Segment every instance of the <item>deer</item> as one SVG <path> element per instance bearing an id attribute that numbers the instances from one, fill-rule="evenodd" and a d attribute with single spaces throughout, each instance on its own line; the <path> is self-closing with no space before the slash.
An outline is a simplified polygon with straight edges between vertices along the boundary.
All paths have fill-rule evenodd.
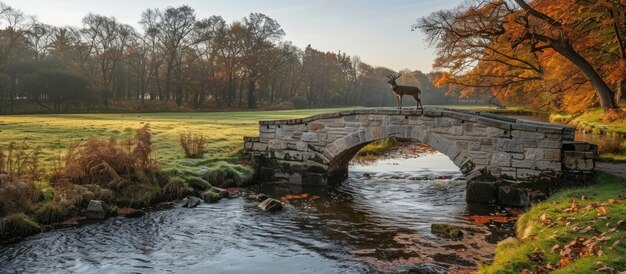
<path id="1" fill-rule="evenodd" d="M 397 108 L 400 109 L 402 108 L 402 96 L 407 95 L 413 96 L 417 103 L 417 109 L 421 109 L 422 107 L 421 101 L 419 97 L 422 91 L 417 87 L 413 86 L 407 86 L 397 85 L 396 80 L 403 75 L 401 74 L 396 75 L 385 75 L 389 80 L 388 82 L 391 86 L 392 90 L 396 96 L 397 100 Z"/>

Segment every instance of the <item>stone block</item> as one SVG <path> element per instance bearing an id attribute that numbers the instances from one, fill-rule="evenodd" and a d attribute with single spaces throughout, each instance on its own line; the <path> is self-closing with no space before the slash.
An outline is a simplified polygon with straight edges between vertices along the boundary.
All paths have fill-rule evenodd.
<path id="1" fill-rule="evenodd" d="M 328 122 L 330 123 L 326 123 L 326 127 L 331 128 L 342 128 L 346 126 L 346 123 L 344 122 Z"/>
<path id="2" fill-rule="evenodd" d="M 469 142 L 468 145 L 468 150 L 473 151 L 480 151 L 481 149 L 481 143 L 479 142 Z"/>
<path id="3" fill-rule="evenodd" d="M 324 123 L 318 122 L 310 122 L 312 123 L 308 123 L 308 130 L 311 131 L 315 132 L 325 128 L 326 125 Z"/>
<path id="4" fill-rule="evenodd" d="M 545 160 L 552 161 L 561 161 L 561 150 L 559 149 L 545 149 Z"/>
<path id="5" fill-rule="evenodd" d="M 520 153 L 524 153 L 524 149 L 523 142 L 522 144 L 519 140 L 513 139 L 507 139 L 499 138 L 497 144 L 497 149 L 500 151 L 509 152 Z"/>
<path id="6" fill-rule="evenodd" d="M 552 140 L 546 139 L 544 140 L 540 140 L 538 144 L 539 149 L 540 148 L 544 148 L 559 149 L 562 147 L 562 141 L 558 140 Z"/>
<path id="7" fill-rule="evenodd" d="M 517 138 L 530 139 L 539 140 L 545 138 L 545 134 L 540 132 L 535 132 L 520 130 L 513 130 L 511 131 L 511 135 L 513 138 Z"/>
<path id="8" fill-rule="evenodd" d="M 494 153 L 492 156 L 491 163 L 492 165 L 506 167 L 510 167 L 511 165 L 511 155 L 504 153 Z"/>
<path id="9" fill-rule="evenodd" d="M 279 150 L 287 148 L 286 146 L 286 142 L 281 140 L 273 139 L 272 139 L 268 141 L 268 149 L 271 150 Z"/>
<path id="10" fill-rule="evenodd" d="M 530 179 L 537 176 L 541 175 L 541 171 L 533 169 L 518 168 L 517 171 L 517 178 L 520 179 Z"/>
<path id="11" fill-rule="evenodd" d="M 496 201 L 497 193 L 497 186 L 495 182 L 470 181 L 467 185 L 466 192 L 466 201 L 469 203 L 492 203 Z"/>
<path id="12" fill-rule="evenodd" d="M 301 139 L 302 142 L 314 143 L 319 141 L 319 137 L 317 133 L 306 132 L 302 134 Z"/>
<path id="13" fill-rule="evenodd" d="M 260 133 L 259 137 L 261 138 L 259 139 L 274 139 L 276 138 L 276 134 L 275 132 L 273 133 Z"/>
<path id="14" fill-rule="evenodd" d="M 276 131 L 276 126 L 274 125 L 260 125 L 259 128 L 259 132 L 262 133 L 275 133 Z"/>
<path id="15" fill-rule="evenodd" d="M 255 142 L 253 145 L 252 150 L 259 151 L 266 151 L 268 147 L 268 145 L 263 143 Z"/>
<path id="16" fill-rule="evenodd" d="M 308 145 L 306 142 L 305 142 L 300 141 L 296 142 L 296 149 L 300 151 L 307 151 L 309 150 Z"/>
<path id="17" fill-rule="evenodd" d="M 534 162 L 536 169 L 538 169 L 544 171 L 561 171 L 562 164 L 561 162 L 551 161 L 536 161 Z"/>
<path id="18" fill-rule="evenodd" d="M 488 137 L 503 138 L 511 138 L 511 134 L 510 130 L 493 127 L 488 127 L 487 130 L 487 135 Z"/>
<path id="19" fill-rule="evenodd" d="M 524 150 L 525 159 L 528 160 L 544 160 L 545 158 L 545 149 L 533 148 L 528 148 Z"/>
<path id="20" fill-rule="evenodd" d="M 519 168 L 532 168 L 533 164 L 532 161 L 526 160 L 512 160 L 512 167 Z"/>

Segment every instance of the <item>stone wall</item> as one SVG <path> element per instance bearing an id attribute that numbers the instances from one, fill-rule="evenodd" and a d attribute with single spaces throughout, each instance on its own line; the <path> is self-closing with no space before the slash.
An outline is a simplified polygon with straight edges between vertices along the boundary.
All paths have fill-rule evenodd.
<path id="1" fill-rule="evenodd" d="M 469 181 L 479 181 L 485 178 L 514 184 L 535 180 L 539 177 L 558 176 L 564 173 L 573 174 L 592 172 L 594 167 L 595 147 L 585 143 L 573 142 L 575 128 L 544 123 L 509 118 L 485 113 L 429 108 L 422 110 L 370 109 L 324 114 L 302 119 L 259 122 L 259 137 L 244 137 L 246 154 L 252 158 L 257 168 L 257 179 L 261 181 L 285 180 L 298 184 L 323 184 L 343 180 L 347 175 L 348 162 L 359 149 L 371 142 L 391 137 L 403 138 L 426 143 L 449 157 L 460 169 Z"/>

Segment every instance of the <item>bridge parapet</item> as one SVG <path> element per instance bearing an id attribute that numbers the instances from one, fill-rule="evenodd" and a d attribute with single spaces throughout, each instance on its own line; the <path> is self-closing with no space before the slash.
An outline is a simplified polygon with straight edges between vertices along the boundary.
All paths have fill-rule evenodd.
<path id="1" fill-rule="evenodd" d="M 422 110 L 377 108 L 328 113 L 300 119 L 265 121 L 259 122 L 259 137 L 244 137 L 246 154 L 254 160 L 258 180 L 263 181 L 285 180 L 297 184 L 324 184 L 345 179 L 349 160 L 364 146 L 374 141 L 392 137 L 407 139 L 426 143 L 449 157 L 460 169 L 469 181 L 490 179 L 514 184 L 536 180 L 537 177 L 588 174 L 594 170 L 595 146 L 586 143 L 574 142 L 575 127 L 571 127 L 500 116 L 487 113 L 434 108 L 427 108 Z"/>

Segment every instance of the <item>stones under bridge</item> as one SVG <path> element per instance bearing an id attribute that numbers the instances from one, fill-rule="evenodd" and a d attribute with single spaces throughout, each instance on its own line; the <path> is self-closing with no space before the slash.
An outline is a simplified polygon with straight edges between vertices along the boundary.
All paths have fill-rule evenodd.
<path id="1" fill-rule="evenodd" d="M 503 182 L 513 185 L 525 182 L 533 182 L 541 178 L 561 178 L 565 176 L 583 178 L 593 172 L 597 146 L 586 143 L 574 141 L 575 128 L 571 127 L 511 118 L 487 113 L 433 108 L 419 109 L 366 109 L 323 114 L 301 119 L 269 121 L 260 121 L 259 137 L 244 137 L 245 153 L 252 159 L 256 169 L 255 177 L 258 181 L 267 182 L 284 180 L 296 184 L 318 185 L 342 181 L 347 177 L 349 161 L 361 148 L 374 141 L 392 137 L 413 140 L 427 144 L 449 157 L 459 168 L 469 182 L 482 181 Z"/>

